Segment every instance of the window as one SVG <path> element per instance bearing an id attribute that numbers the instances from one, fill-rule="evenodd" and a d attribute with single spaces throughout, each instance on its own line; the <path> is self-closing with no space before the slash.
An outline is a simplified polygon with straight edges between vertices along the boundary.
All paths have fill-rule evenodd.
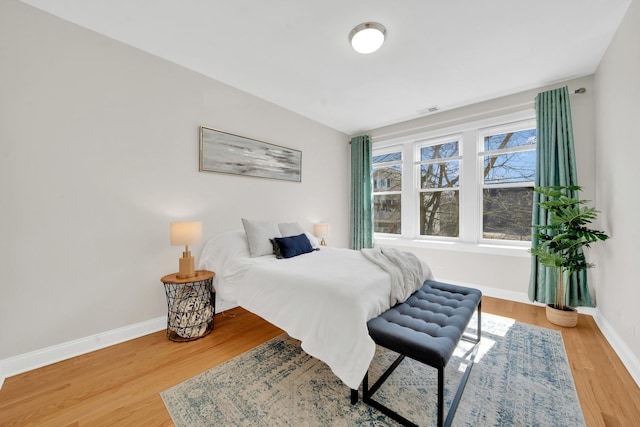
<path id="1" fill-rule="evenodd" d="M 374 231 L 378 236 L 391 235 L 406 239 L 427 241 L 432 240 L 477 244 L 484 243 L 524 247 L 531 238 L 531 216 L 536 158 L 536 134 L 534 112 L 530 110 L 499 118 L 487 119 L 446 128 L 409 135 L 374 143 L 373 157 Z"/>
<path id="2" fill-rule="evenodd" d="M 419 180 L 418 196 L 419 204 L 419 234 L 426 236 L 438 236 L 457 237 L 459 233 L 459 212 L 460 158 L 459 142 L 457 138 L 443 142 L 433 141 L 418 145 L 419 157 L 417 164 Z"/>
<path id="3" fill-rule="evenodd" d="M 523 240 L 527 241 L 531 239 L 531 221 L 536 160 L 536 129 L 527 128 L 521 129 L 516 128 L 509 130 L 491 129 L 481 132 L 482 144 L 480 155 L 482 167 L 482 239 L 513 240 Z"/>
<path id="4" fill-rule="evenodd" d="M 402 172 L 402 152 L 398 150 L 386 152 L 378 153 L 374 153 L 372 161 L 373 165 L 372 176 L 373 182 L 374 214 L 374 233 L 401 234 L 401 216 Z"/>

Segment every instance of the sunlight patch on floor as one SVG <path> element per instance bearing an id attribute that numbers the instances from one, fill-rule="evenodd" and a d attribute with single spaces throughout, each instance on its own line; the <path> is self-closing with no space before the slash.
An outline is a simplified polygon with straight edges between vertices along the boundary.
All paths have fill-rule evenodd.
<path id="1" fill-rule="evenodd" d="M 480 362 L 485 355 L 492 349 L 496 341 L 486 336 L 504 337 L 515 323 L 515 319 L 500 316 L 492 314 L 482 313 L 482 339 L 475 358 L 475 363 Z M 466 360 L 470 357 L 470 354 L 473 344 L 462 340 L 454 352 L 454 356 Z M 477 312 L 470 321 L 469 325 L 471 326 L 467 332 L 474 336 L 476 334 L 477 316 Z M 466 368 L 468 363 L 462 362 L 458 369 L 462 373 Z"/>

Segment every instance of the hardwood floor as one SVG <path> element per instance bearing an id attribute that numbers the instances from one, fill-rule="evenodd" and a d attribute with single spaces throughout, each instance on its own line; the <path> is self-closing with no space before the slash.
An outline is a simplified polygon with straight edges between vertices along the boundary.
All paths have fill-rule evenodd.
<path id="1" fill-rule="evenodd" d="M 218 313 L 214 331 L 206 337 L 189 343 L 176 343 L 167 340 L 164 331 L 156 333 L 6 379 L 0 393 L 0 426 L 103 426 L 171 426 L 172 422 L 160 397 L 160 392 L 248 350 L 281 333 L 279 329 L 241 308 L 236 308 L 226 313 L 237 315 L 231 318 Z M 557 328 L 546 321 L 543 308 L 525 304 L 485 297 L 482 311 L 516 319 L 522 322 L 561 330 L 578 393 L 588 426 L 634 426 L 640 424 L 640 390 L 605 339 L 590 316 L 581 315 L 577 327 L 566 329 Z"/>

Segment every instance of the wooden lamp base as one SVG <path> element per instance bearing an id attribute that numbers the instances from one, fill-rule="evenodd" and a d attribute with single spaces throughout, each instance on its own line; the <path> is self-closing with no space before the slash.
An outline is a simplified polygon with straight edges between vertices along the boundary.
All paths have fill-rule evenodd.
<path id="1" fill-rule="evenodd" d="M 185 278 L 190 278 L 195 277 L 194 257 L 188 252 L 184 252 L 182 258 L 179 258 L 179 271 L 176 277 L 182 279 Z"/>

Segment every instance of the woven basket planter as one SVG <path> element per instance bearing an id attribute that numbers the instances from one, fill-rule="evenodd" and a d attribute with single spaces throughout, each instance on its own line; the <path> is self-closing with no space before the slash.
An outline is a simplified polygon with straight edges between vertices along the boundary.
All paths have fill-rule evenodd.
<path id="1" fill-rule="evenodd" d="M 577 323 L 578 318 L 578 314 L 577 310 L 573 308 L 567 307 L 563 310 L 555 308 L 551 305 L 546 305 L 546 318 L 552 323 L 559 326 L 566 327 L 575 327 Z"/>

